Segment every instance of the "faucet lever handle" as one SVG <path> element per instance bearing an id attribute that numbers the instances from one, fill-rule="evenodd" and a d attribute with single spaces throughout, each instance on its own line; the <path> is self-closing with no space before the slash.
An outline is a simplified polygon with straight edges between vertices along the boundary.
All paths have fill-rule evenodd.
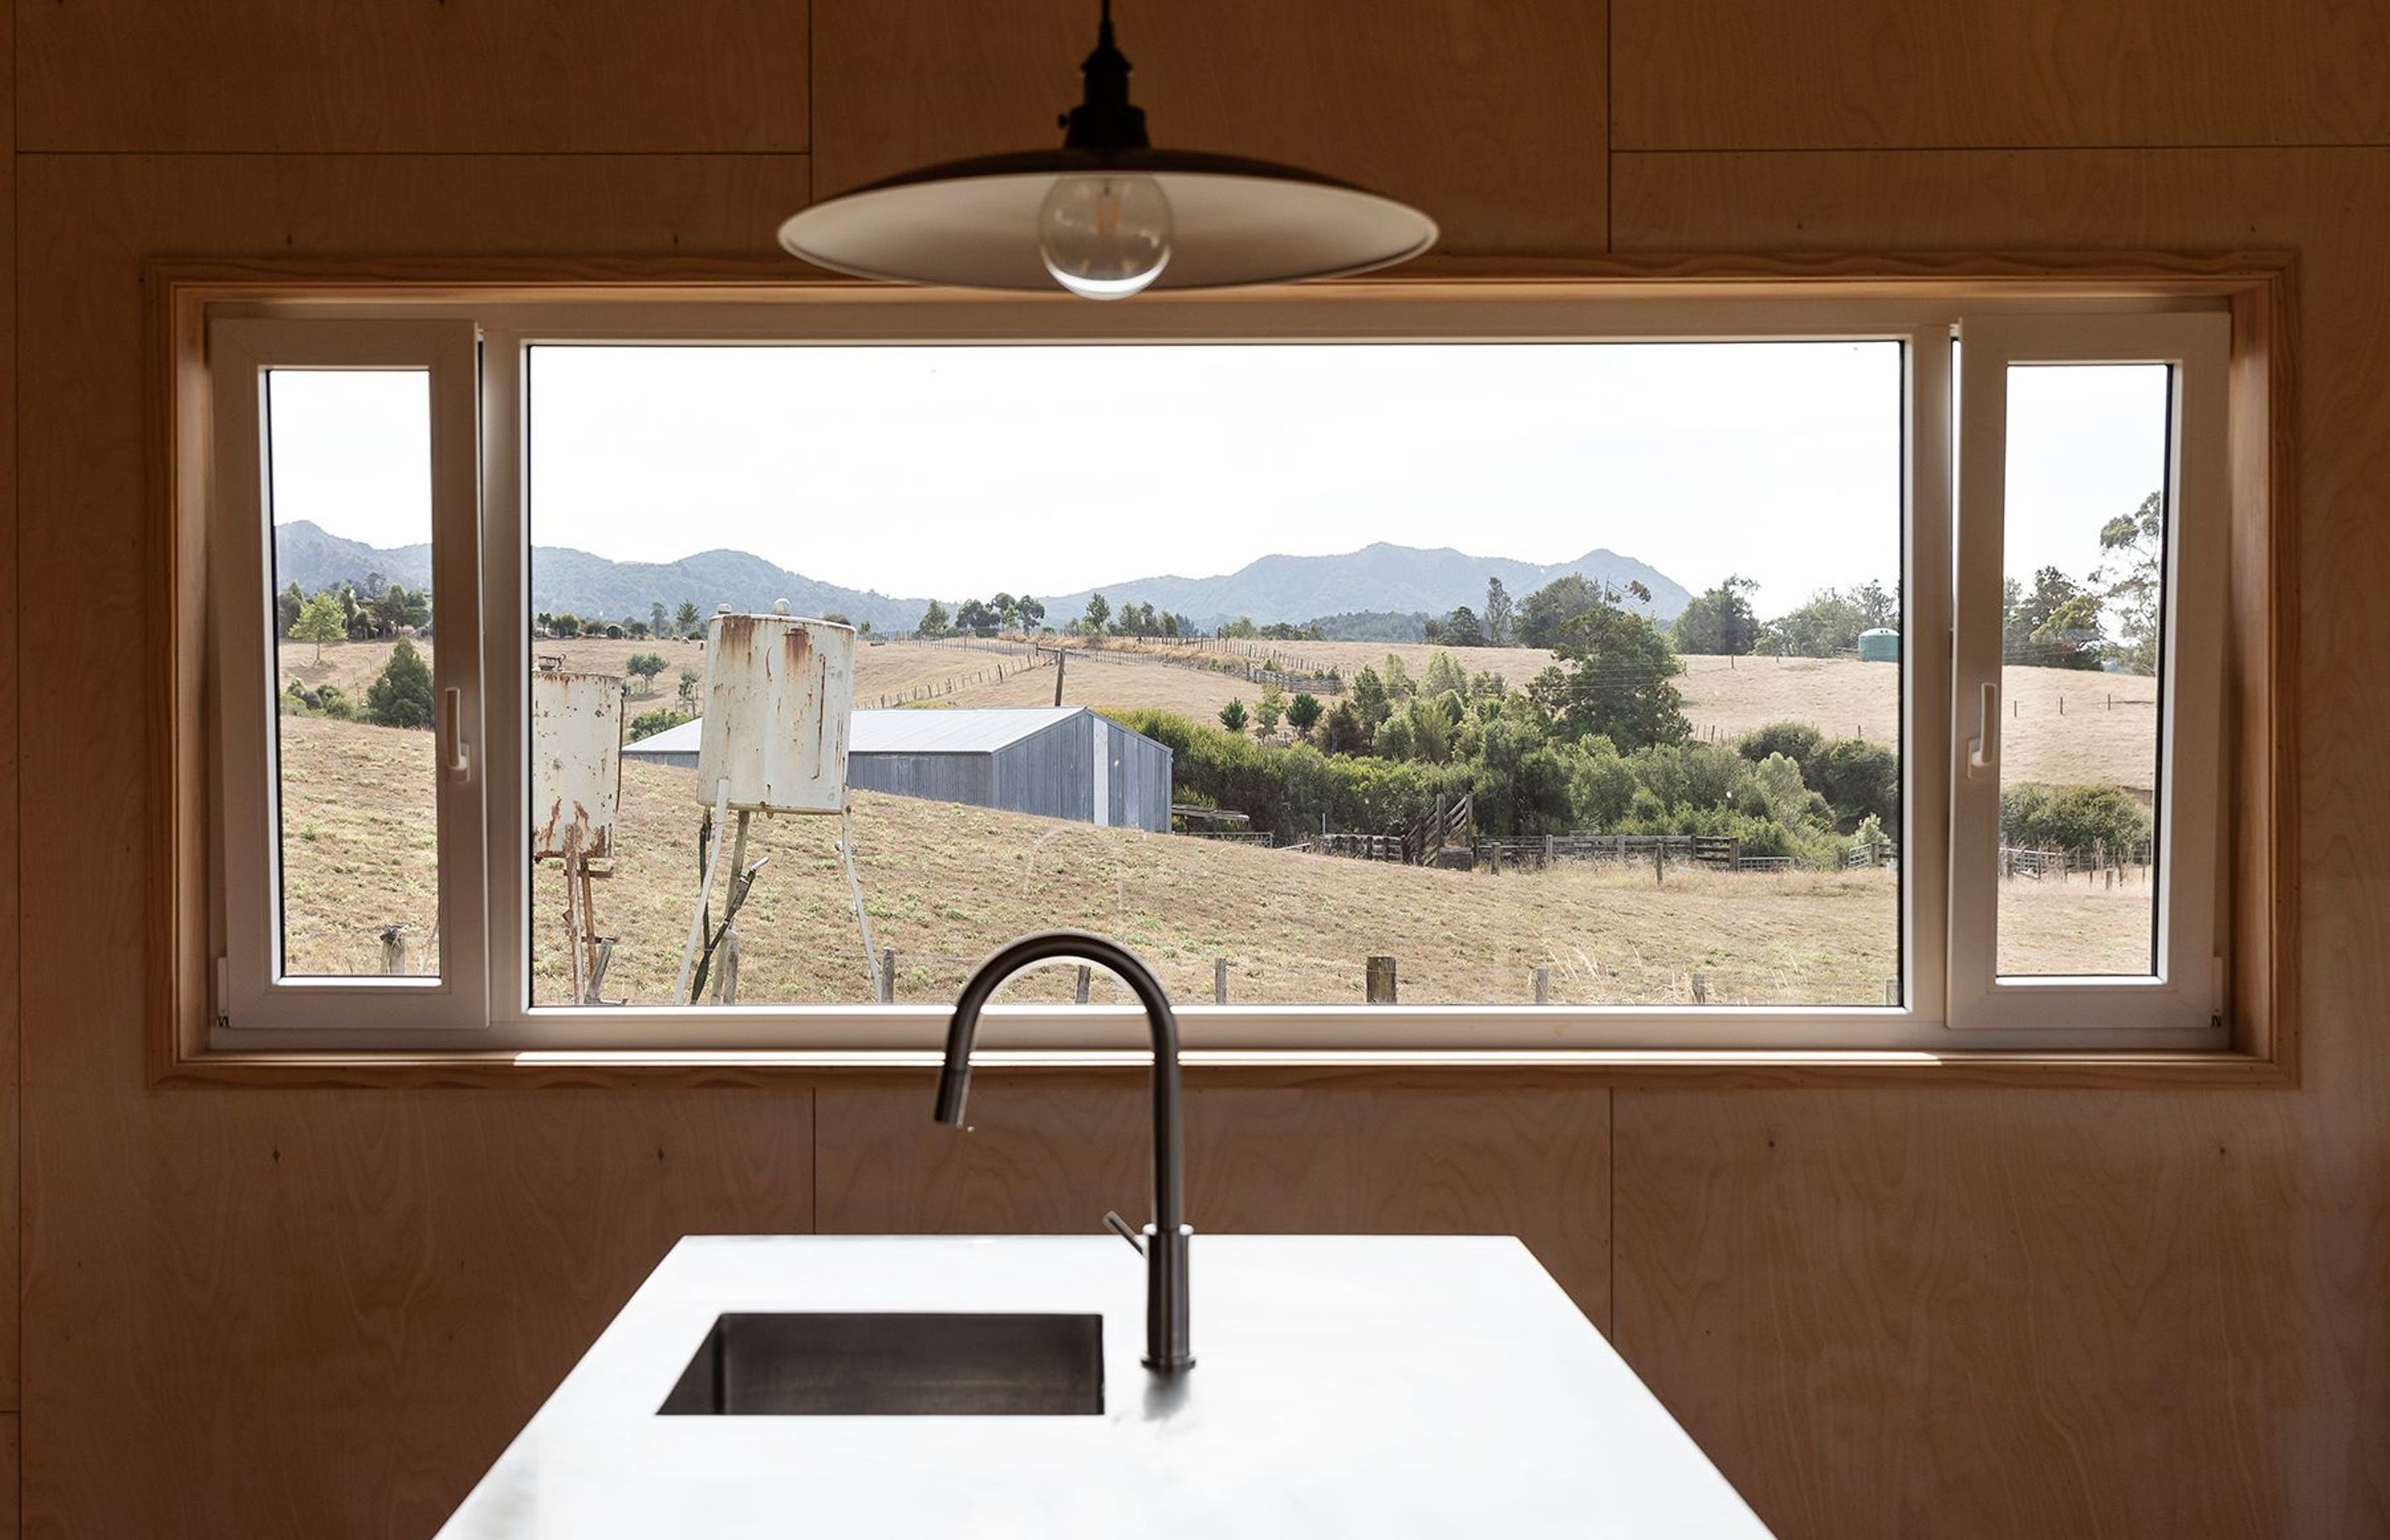
<path id="1" fill-rule="evenodd" d="M 1104 1222 L 1108 1228 L 1117 1234 L 1142 1256 L 1146 1251 L 1145 1245 L 1137 1231 L 1114 1210 L 1108 1210 L 1104 1217 Z"/>

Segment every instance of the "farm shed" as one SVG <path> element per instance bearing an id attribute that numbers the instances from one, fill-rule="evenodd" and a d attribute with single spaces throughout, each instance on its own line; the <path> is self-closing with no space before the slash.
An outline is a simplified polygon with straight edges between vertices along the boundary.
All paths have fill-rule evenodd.
<path id="1" fill-rule="evenodd" d="M 1081 707 L 1067 708 L 856 710 L 852 716 L 847 782 L 853 788 L 1112 826 L 1163 831 L 1169 828 L 1173 754 L 1167 747 Z M 696 768 L 702 721 L 693 721 L 623 747 L 625 761 Z"/>

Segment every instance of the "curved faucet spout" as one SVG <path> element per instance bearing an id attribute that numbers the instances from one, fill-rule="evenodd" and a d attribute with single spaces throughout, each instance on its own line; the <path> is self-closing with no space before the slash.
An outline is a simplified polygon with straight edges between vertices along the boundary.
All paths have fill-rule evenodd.
<path id="1" fill-rule="evenodd" d="M 1044 961 L 1071 960 L 1104 968 L 1124 982 L 1145 1009 L 1152 1039 L 1153 1222 L 1146 1227 L 1142 1250 L 1148 1261 L 1148 1367 L 1158 1373 L 1177 1373 L 1192 1367 L 1188 1301 L 1188 1244 L 1192 1233 L 1184 1217 L 1183 1129 L 1177 1024 L 1168 997 L 1151 969 L 1130 951 L 1108 938 L 1087 932 L 1057 930 L 1022 937 L 993 954 L 965 983 L 951 1018 L 933 1116 L 939 1123 L 960 1126 L 967 1099 L 970 1055 L 979 1018 L 995 992 L 1014 973 Z"/>

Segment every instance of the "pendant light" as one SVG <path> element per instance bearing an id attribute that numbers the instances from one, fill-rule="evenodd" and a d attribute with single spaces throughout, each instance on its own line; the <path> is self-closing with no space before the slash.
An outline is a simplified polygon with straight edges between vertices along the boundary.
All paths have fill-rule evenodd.
<path id="1" fill-rule="evenodd" d="M 1247 158 L 1150 148 L 1142 110 L 1128 100 L 1129 62 L 1115 46 L 1109 0 L 1104 0 L 1097 46 L 1083 64 L 1085 99 L 1062 118 L 1063 146 L 940 163 L 896 175 L 809 207 L 782 223 L 778 240 L 791 253 L 816 265 L 868 278 L 1007 290 L 1063 289 L 1090 299 L 1119 299 L 1145 290 L 1223 288 L 1355 274 L 1403 262 L 1428 249 L 1438 234 L 1433 220 L 1405 204 L 1315 173 Z"/>

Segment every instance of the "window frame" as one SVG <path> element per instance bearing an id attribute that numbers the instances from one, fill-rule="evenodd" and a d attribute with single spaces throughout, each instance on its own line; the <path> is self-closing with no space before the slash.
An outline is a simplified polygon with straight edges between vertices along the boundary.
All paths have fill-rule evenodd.
<path id="1" fill-rule="evenodd" d="M 1961 508 L 1954 574 L 1960 585 L 1954 700 L 1962 751 L 1953 768 L 1949 929 L 1953 940 L 1948 1022 L 1955 1031 L 2080 1034 L 2119 1018 L 2152 1031 L 2209 1035 L 2222 1032 L 2225 960 L 2217 940 L 2217 878 L 2227 837 L 2219 811 L 2223 664 L 2222 626 L 2181 622 L 2184 616 L 2223 615 L 2229 490 L 2227 384 L 2230 343 L 2229 316 L 2197 314 L 2097 317 L 2031 315 L 1980 318 L 1965 328 L 1959 441 Z M 2158 691 L 2152 971 L 2145 976 L 2003 976 L 1997 971 L 1998 852 L 2002 760 L 1998 691 L 2001 684 L 2008 384 L 2012 367 L 2151 363 L 2169 366 L 2165 556 Z"/>
<path id="2" fill-rule="evenodd" d="M 194 281 L 177 310 L 186 338 L 214 314 L 304 314 L 321 322 L 434 313 L 478 321 L 485 333 L 483 593 L 520 592 L 520 545 L 511 533 L 521 507 L 520 347 L 524 340 L 843 341 L 1043 340 L 1509 340 L 1895 336 L 1904 342 L 1908 512 L 1904 556 L 1904 772 L 1908 863 L 1902 905 L 1906 999 L 1889 1007 L 1183 1007 L 1189 1050 L 1236 1062 L 1599 1063 L 1642 1055 L 1683 1064 L 1827 1062 L 1844 1054 L 1898 1067 L 2048 1051 L 2050 1033 L 1947 1028 L 1934 925 L 1920 924 L 1924 894 L 1947 892 L 1949 777 L 1960 743 L 1951 707 L 1948 605 L 1949 438 L 1918 432 L 1919 412 L 1947 414 L 1949 327 L 1964 316 L 2065 306 L 2083 314 L 2244 308 L 2253 280 L 2133 282 L 1923 282 L 1914 271 L 1874 279 L 1786 282 L 1764 263 L 1741 264 L 1741 282 L 1685 281 L 1682 269 L 1582 278 L 1361 282 L 1248 296 L 1147 297 L 1132 307 L 943 295 L 833 284 L 725 284 L 658 297 L 639 285 L 572 286 L 550 296 L 515 285 L 461 302 L 453 284 L 425 295 L 393 296 L 384 281 L 307 295 L 210 292 Z M 271 1031 L 238 1026 L 180 1036 L 171 1058 L 390 1051 L 410 1056 L 498 1055 L 519 1062 L 686 1063 L 808 1052 L 855 1066 L 914 1061 L 935 1043 L 946 1012 L 935 1006 L 525 1012 L 500 959 L 520 970 L 519 916 L 499 900 L 513 884 L 517 798 L 494 798 L 487 849 L 496 987 L 489 1028 L 374 1035 L 317 1024 Z M 1065 1059 L 1134 1041 L 1126 1009 L 1020 1007 L 996 1013 L 990 1044 Z M 2114 1030 L 2069 1034 L 2065 1047 L 2129 1058 L 2266 1045 L 2228 1025 L 2191 1033 Z M 520 680 L 494 646 L 487 672 L 488 774 L 503 788 L 520 774 Z M 2267 1033 L 2282 1014 L 2270 979 L 2251 991 Z M 2279 671 L 2283 638 L 2271 623 L 2259 647 Z M 2271 609 L 2238 602 L 2235 624 Z M 2281 890 L 2268 880 L 2266 899 L 2282 913 Z M 2235 872 L 2250 868 L 2246 848 L 2232 853 Z M 2235 505 L 2250 501 L 2237 470 Z M 2279 795 L 2267 821 L 2284 824 Z"/>
<path id="3" fill-rule="evenodd" d="M 460 320 L 370 320 L 328 327 L 301 321 L 227 319 L 209 338 L 216 455 L 212 534 L 224 557 L 212 570 L 212 605 L 220 665 L 212 673 L 221 770 L 213 843 L 224 879 L 217 901 L 216 1018 L 272 1033 L 312 1030 L 335 1009 L 353 1023 L 349 1032 L 377 1035 L 473 1029 L 487 1019 L 488 934 L 484 887 L 452 876 L 482 869 L 486 822 L 479 762 L 482 612 L 471 545 L 479 530 L 478 362 L 474 328 Z M 270 375 L 276 370 L 421 371 L 427 379 L 434 614 L 447 594 L 474 622 L 463 638 L 433 648 L 440 973 L 432 978 L 277 977 L 280 970 L 278 664 L 274 661 L 276 586 L 267 574 L 272 541 Z M 262 789 L 254 799 L 228 794 L 245 782 Z"/>

